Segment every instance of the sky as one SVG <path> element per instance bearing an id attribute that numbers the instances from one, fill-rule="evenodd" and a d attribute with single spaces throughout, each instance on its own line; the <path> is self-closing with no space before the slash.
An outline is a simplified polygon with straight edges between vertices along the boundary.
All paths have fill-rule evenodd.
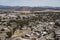
<path id="1" fill-rule="evenodd" d="M 37 6 L 51 6 L 56 7 L 60 7 L 60 0 L 0 0 L 0 5 L 11 6 L 32 6 L 30 7 Z"/>

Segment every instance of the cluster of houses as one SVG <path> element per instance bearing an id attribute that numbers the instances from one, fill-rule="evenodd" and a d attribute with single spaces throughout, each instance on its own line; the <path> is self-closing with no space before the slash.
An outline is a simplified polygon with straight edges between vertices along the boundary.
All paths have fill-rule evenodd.
<path id="1" fill-rule="evenodd" d="M 14 14 L 16 15 L 12 14 L 0 14 L 0 40 L 60 40 L 60 22 L 59 24 L 60 21 L 56 22 L 57 23 L 53 22 L 42 22 L 38 20 L 38 21 L 33 22 L 29 22 L 29 25 L 28 26 L 24 25 L 22 28 L 22 30 L 29 30 L 31 31 L 27 33 L 24 35 L 19 36 L 21 35 L 19 35 L 15 37 L 9 37 L 11 38 L 7 37 L 10 36 L 5 33 L 9 32 L 12 32 L 13 34 L 12 30 L 13 32 L 13 27 L 12 26 L 8 26 L 7 24 L 9 21 L 10 20 L 17 20 L 17 17 L 20 17 L 19 20 L 23 19 L 25 17 L 26 18 L 34 16 L 38 17 L 37 16 L 33 14 L 25 15 L 20 15 L 16 14 L 18 15 Z M 14 26 L 17 24 L 14 23 L 10 23 Z M 45 18 L 45 17 L 46 16 L 42 17 Z M 21 30 L 17 31 L 18 32 Z M 15 32 L 16 32 L 16 31 L 15 30 Z"/>
<path id="2" fill-rule="evenodd" d="M 60 35 L 59 31 L 57 31 L 55 30 L 54 25 L 56 24 L 54 22 L 44 22 L 43 24 L 42 22 L 39 22 L 39 24 L 35 28 L 33 28 L 34 30 L 32 30 L 33 31 L 22 36 L 14 37 L 14 38 L 12 38 L 12 40 L 57 40 L 58 37 L 58 40 L 59 40 L 59 35 Z M 57 30 L 60 30 L 60 29 L 57 29 Z M 56 35 L 56 36 L 55 35 Z M 54 36 L 55 36 L 55 37 Z"/>

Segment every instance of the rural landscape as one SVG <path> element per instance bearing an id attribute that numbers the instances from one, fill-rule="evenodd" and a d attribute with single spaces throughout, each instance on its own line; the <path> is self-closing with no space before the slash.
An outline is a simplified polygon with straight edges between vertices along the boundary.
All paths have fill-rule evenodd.
<path id="1" fill-rule="evenodd" d="M 60 40 L 59 37 L 60 39 L 60 9 L 56 7 L 55 8 L 51 8 L 49 7 L 45 8 L 41 7 L 43 8 L 39 7 L 11 7 L 7 6 L 3 6 L 1 7 L 0 8 L 0 40 Z"/>

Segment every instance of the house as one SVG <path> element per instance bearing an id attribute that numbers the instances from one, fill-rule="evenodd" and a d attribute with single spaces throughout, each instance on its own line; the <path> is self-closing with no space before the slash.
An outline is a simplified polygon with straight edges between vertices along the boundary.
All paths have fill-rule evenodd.
<path id="1" fill-rule="evenodd" d="M 12 38 L 12 40 L 31 40 L 29 39 L 22 38 L 18 36 L 19 37 Z"/>
<path id="2" fill-rule="evenodd" d="M 6 40 L 6 36 L 7 38 L 8 36 L 4 34 L 0 34 L 0 40 Z"/>
<path id="3" fill-rule="evenodd" d="M 55 31 L 56 37 L 55 39 L 57 40 L 60 40 L 60 29 L 58 29 Z"/>

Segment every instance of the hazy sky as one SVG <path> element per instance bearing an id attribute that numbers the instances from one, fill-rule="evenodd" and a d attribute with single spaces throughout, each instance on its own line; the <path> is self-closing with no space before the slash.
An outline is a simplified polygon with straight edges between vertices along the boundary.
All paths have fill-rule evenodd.
<path id="1" fill-rule="evenodd" d="M 56 6 L 60 7 L 60 0 L 0 0 L 0 5 L 13 6 Z"/>

